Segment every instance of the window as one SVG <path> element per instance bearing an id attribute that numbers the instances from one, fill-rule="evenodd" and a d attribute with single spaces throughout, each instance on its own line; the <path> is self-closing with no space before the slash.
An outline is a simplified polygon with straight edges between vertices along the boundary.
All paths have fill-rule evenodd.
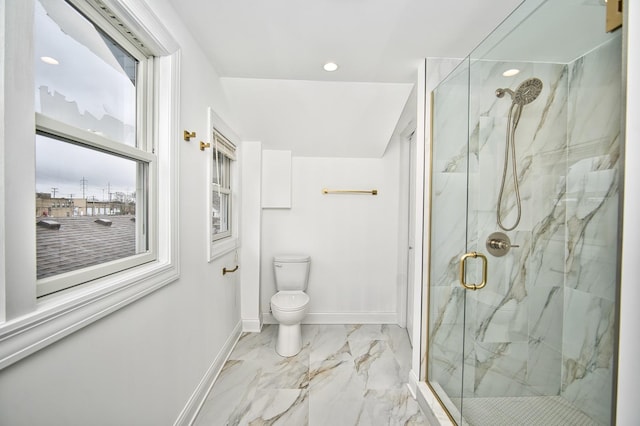
<path id="1" fill-rule="evenodd" d="M 143 0 L 22 0 L 1 3 L 4 20 L 15 24 L 2 27 L 4 54 L 0 56 L 4 86 L 0 107 L 3 130 L 0 134 L 0 226 L 0 270 L 0 369 L 11 364 L 176 280 L 179 274 L 178 255 L 178 156 L 179 82 L 179 45 Z M 72 220 L 74 233 L 68 233 Z"/>
<path id="2" fill-rule="evenodd" d="M 209 214 L 208 229 L 208 260 L 210 261 L 231 251 L 238 247 L 238 236 L 237 228 L 238 210 L 234 206 L 234 200 L 237 194 L 236 188 L 239 180 L 236 176 L 238 172 L 235 166 L 236 154 L 236 149 L 239 139 L 235 132 L 209 107 L 208 114 L 208 127 L 210 131 L 208 136 L 212 148 L 210 157 L 209 176 L 210 187 L 207 195 Z"/>
<path id="3" fill-rule="evenodd" d="M 211 239 L 212 243 L 223 238 L 231 236 L 232 232 L 231 221 L 232 215 L 231 162 L 235 159 L 235 146 L 226 138 L 214 129 L 213 134 L 214 145 L 213 154 L 212 186 L 211 203 Z"/>
<path id="4" fill-rule="evenodd" d="M 91 20 L 64 0 L 39 1 L 35 2 L 35 59 L 36 165 L 35 169 L 37 280 L 37 295 L 42 296 L 153 260 L 156 254 L 149 244 L 149 234 L 154 231 L 149 225 L 149 187 L 155 187 L 151 173 L 157 160 L 146 126 L 153 103 L 151 85 L 152 58 L 120 33 L 106 33 L 111 26 L 100 19 Z"/>

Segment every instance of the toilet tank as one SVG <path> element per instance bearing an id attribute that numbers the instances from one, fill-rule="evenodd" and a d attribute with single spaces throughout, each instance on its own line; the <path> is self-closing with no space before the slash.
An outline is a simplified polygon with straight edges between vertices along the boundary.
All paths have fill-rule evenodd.
<path id="1" fill-rule="evenodd" d="M 310 256 L 306 255 L 280 255 L 274 257 L 274 268 L 277 291 L 304 291 L 307 289 L 310 266 Z"/>

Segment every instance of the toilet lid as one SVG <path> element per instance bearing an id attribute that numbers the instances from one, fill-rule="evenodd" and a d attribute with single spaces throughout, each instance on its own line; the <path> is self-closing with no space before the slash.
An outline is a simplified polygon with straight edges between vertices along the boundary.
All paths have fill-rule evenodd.
<path id="1" fill-rule="evenodd" d="M 285 255 L 280 255 L 274 256 L 274 262 L 285 263 L 297 263 L 306 262 L 310 261 L 310 257 L 309 255 L 297 254 L 283 254 Z"/>
<path id="2" fill-rule="evenodd" d="M 309 298 L 307 294 L 301 291 L 281 291 L 272 296 L 271 301 L 272 306 L 282 311 L 294 311 L 302 309 L 306 306 L 309 301 Z"/>

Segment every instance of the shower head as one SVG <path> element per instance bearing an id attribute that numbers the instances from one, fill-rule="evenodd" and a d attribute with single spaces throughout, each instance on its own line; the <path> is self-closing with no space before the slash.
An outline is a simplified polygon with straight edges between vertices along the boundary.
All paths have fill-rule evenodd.
<path id="1" fill-rule="evenodd" d="M 513 101 L 521 105 L 525 105 L 534 101 L 538 97 L 542 90 L 543 84 L 541 80 L 537 78 L 531 78 L 524 81 L 519 85 L 515 91 L 515 94 L 513 98 Z"/>
<path id="2" fill-rule="evenodd" d="M 532 102 L 538 97 L 542 90 L 543 84 L 541 80 L 537 78 L 531 78 L 524 81 L 517 87 L 515 91 L 507 88 L 500 88 L 495 91 L 497 98 L 502 98 L 506 92 L 511 96 L 512 101 L 522 106 Z"/>

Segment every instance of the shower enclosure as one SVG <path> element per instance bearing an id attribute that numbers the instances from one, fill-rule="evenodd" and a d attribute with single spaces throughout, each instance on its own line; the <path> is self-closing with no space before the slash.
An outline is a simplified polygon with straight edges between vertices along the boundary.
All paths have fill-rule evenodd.
<path id="1" fill-rule="evenodd" d="M 600 0 L 526 1 L 433 91 L 431 101 L 431 139 L 429 251 L 425 317 L 428 338 L 423 343 L 425 380 L 455 423 L 477 425 L 602 425 L 611 424 L 615 368 L 619 241 L 618 236 L 622 114 L 622 31 L 605 33 L 605 4 Z M 536 97 L 517 110 L 510 110 L 521 83 L 538 79 Z M 505 167 L 509 155 L 518 167 Z M 511 226 L 499 227 L 500 220 Z M 515 130 L 513 114 L 518 114 Z"/>

